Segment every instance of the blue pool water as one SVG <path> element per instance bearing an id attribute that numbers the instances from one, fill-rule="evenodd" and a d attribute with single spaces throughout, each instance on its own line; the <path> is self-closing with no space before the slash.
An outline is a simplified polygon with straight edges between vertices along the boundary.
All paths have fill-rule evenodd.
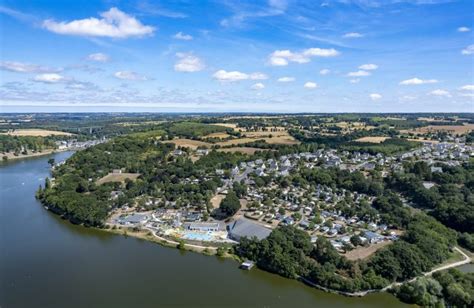
<path id="1" fill-rule="evenodd" d="M 189 240 L 202 241 L 210 241 L 212 240 L 212 236 L 210 234 L 194 233 L 185 233 L 182 238 L 185 239 Z"/>

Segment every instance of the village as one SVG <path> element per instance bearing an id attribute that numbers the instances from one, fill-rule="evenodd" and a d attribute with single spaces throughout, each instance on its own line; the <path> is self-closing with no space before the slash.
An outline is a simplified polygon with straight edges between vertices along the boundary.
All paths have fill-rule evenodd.
<path id="1" fill-rule="evenodd" d="M 220 178 L 222 183 L 211 200 L 213 208 L 211 214 L 200 206 L 189 205 L 177 208 L 175 202 L 162 201 L 147 199 L 146 205 L 166 204 L 148 212 L 131 205 L 114 209 L 108 221 L 109 225 L 116 228 L 131 228 L 148 230 L 158 237 L 213 247 L 228 244 L 237 244 L 242 237 L 265 239 L 276 226 L 291 225 L 307 232 L 311 236 L 311 240 L 314 244 L 319 236 L 326 237 L 337 251 L 350 259 L 364 258 L 384 246 L 396 240 L 404 232 L 381 223 L 377 210 L 371 208 L 373 197 L 341 188 L 318 184 L 314 186 L 305 187 L 286 183 L 282 179 L 303 168 L 337 168 L 351 172 L 358 171 L 366 173 L 376 170 L 384 176 L 391 172 L 402 172 L 404 160 L 421 160 L 429 163 L 432 172 L 443 172 L 443 165 L 456 166 L 473 156 L 474 147 L 459 143 L 424 143 L 421 148 L 395 156 L 374 155 L 332 150 L 319 150 L 313 153 L 299 153 L 280 156 L 278 159 L 259 159 L 243 162 L 229 170 L 217 169 L 212 176 Z M 218 211 L 219 203 L 235 185 L 244 185 L 245 193 L 240 199 L 241 209 L 230 218 L 222 219 L 212 214 Z M 177 148 L 170 154 L 174 156 L 184 156 L 190 154 Z M 191 154 L 202 156 L 210 152 L 206 149 L 197 149 Z M 184 182 L 200 183 L 203 179 L 185 179 Z M 113 191 L 111 198 L 118 198 L 120 191 Z M 262 183 L 262 177 L 267 180 Z"/>

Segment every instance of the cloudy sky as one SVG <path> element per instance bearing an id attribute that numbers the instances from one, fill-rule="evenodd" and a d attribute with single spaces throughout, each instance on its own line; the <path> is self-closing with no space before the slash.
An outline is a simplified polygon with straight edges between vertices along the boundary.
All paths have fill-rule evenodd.
<path id="1" fill-rule="evenodd" d="M 0 4 L 0 112 L 23 111 L 163 111 L 194 112 L 250 111 L 261 112 L 450 112 L 474 112 L 474 0 L 342 0 L 198 1 L 107 0 L 99 1 L 2 0 Z"/>

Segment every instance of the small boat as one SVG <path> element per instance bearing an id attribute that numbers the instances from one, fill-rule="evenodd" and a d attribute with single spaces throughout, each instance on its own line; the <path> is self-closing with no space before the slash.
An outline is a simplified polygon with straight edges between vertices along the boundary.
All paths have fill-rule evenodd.
<path id="1" fill-rule="evenodd" d="M 254 266 L 255 265 L 254 262 L 247 260 L 241 264 L 240 267 L 242 269 L 247 270 L 251 270 Z"/>

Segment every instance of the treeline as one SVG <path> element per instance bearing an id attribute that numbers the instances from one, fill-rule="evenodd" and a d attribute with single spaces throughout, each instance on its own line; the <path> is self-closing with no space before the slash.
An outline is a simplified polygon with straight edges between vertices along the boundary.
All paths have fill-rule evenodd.
<path id="1" fill-rule="evenodd" d="M 162 124 L 163 129 L 167 131 L 169 138 L 176 136 L 184 138 L 195 138 L 200 137 L 214 133 L 231 131 L 233 129 L 222 126 L 207 124 L 200 123 L 196 122 L 174 122 L 172 123 L 168 123 Z"/>
<path id="2" fill-rule="evenodd" d="M 434 266 L 447 259 L 450 255 L 450 250 L 457 235 L 432 218 L 423 214 L 414 215 L 407 227 L 406 233 L 396 242 L 376 252 L 370 259 L 363 261 L 349 261 L 335 250 L 329 241 L 323 237 L 318 237 L 314 246 L 311 242 L 308 234 L 291 226 L 285 226 L 274 229 L 268 238 L 262 240 L 243 238 L 235 250 L 240 257 L 256 261 L 257 265 L 263 269 L 290 278 L 302 277 L 321 286 L 336 290 L 348 292 L 354 292 L 372 289 L 380 289 L 392 282 L 407 280 L 429 270 Z"/>
<path id="3" fill-rule="evenodd" d="M 340 146 L 340 149 L 349 151 L 354 152 L 354 151 L 368 153 L 374 155 L 378 153 L 381 153 L 385 155 L 391 155 L 396 153 L 405 152 L 409 151 L 413 149 L 421 146 L 421 143 L 399 138 L 391 138 L 387 139 L 380 143 L 360 142 L 350 142 L 346 144 Z"/>
<path id="4" fill-rule="evenodd" d="M 412 282 L 404 284 L 395 290 L 396 296 L 402 301 L 410 304 L 414 304 L 425 307 L 472 307 L 474 304 L 474 273 L 463 273 L 455 269 L 437 272 L 430 277 L 421 277 Z"/>
<path id="5" fill-rule="evenodd" d="M 430 167 L 426 162 L 420 161 L 421 162 L 410 163 L 405 165 L 406 173 L 397 173 L 387 179 L 387 183 L 389 187 L 398 191 L 407 196 L 417 207 L 429 210 L 430 214 L 447 226 L 461 232 L 474 233 L 474 165 L 471 163 L 467 163 L 463 166 L 454 167 L 442 166 L 443 172 L 432 172 Z M 428 189 L 423 186 L 423 181 L 433 181 L 436 185 Z"/>
<path id="6" fill-rule="evenodd" d="M 15 155 L 24 154 L 28 154 L 30 151 L 35 152 L 39 152 L 46 149 L 56 148 L 55 142 L 59 140 L 63 140 L 68 137 L 62 136 L 49 136 L 45 137 L 35 136 L 20 136 L 0 135 L 0 153 L 14 153 Z"/>
<path id="7" fill-rule="evenodd" d="M 305 144 L 315 144 L 321 147 L 331 148 L 350 151 L 353 152 L 355 151 L 365 153 L 374 154 L 381 153 L 387 155 L 391 155 L 396 153 L 405 152 L 421 146 L 421 143 L 410 141 L 400 138 L 395 138 L 397 132 L 393 130 L 381 128 L 376 130 L 361 130 L 348 134 L 325 135 L 317 133 L 313 133 L 309 136 L 306 136 L 302 131 L 294 129 L 289 130 L 289 133 L 296 139 Z M 386 136 L 390 138 L 380 143 L 361 142 L 357 142 L 354 140 L 369 136 Z"/>

